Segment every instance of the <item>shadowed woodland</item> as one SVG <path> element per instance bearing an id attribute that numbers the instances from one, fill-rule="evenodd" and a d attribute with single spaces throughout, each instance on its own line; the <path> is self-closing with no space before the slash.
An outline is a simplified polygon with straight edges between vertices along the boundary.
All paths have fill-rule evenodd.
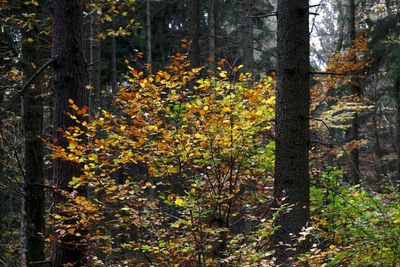
<path id="1" fill-rule="evenodd" d="M 400 266 L 400 2 L 396 0 L 118 0 L 0 0 L 0 267 L 65 266 L 183 266 L 249 266 Z"/>

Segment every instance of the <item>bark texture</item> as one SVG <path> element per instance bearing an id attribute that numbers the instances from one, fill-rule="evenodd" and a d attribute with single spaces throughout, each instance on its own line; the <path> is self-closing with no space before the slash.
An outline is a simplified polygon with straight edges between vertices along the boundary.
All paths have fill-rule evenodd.
<path id="1" fill-rule="evenodd" d="M 192 34 L 191 38 L 190 55 L 190 59 L 193 67 L 199 67 L 200 65 L 200 45 L 199 41 L 200 37 L 200 24 L 201 20 L 200 19 L 200 0 L 191 0 L 190 5 L 191 3 L 191 10 L 190 14 L 191 16 L 189 19 L 191 23 L 191 30 Z"/>
<path id="2" fill-rule="evenodd" d="M 53 11 L 52 34 L 52 57 L 57 59 L 53 71 L 53 116 L 54 134 L 58 140 L 58 144 L 62 146 L 66 146 L 67 142 L 62 136 L 62 131 L 75 124 L 66 113 L 69 109 L 68 99 L 72 99 L 79 106 L 88 106 L 88 94 L 85 88 L 86 65 L 84 61 L 82 50 L 82 4 L 80 0 L 53 0 L 52 4 Z M 65 264 L 73 264 L 73 266 L 81 266 L 85 265 L 85 245 L 83 240 L 73 235 L 67 235 L 58 240 L 54 243 L 52 256 L 53 266 L 61 266 Z M 72 176 L 79 176 L 80 167 L 58 159 L 53 161 L 53 183 L 61 189 L 68 190 L 67 186 Z M 55 199 L 56 203 L 60 204 L 63 200 L 60 195 L 56 194 Z"/>
<path id="3" fill-rule="evenodd" d="M 252 1 L 247 1 L 245 0 L 243 4 L 244 15 L 243 28 L 244 26 L 243 33 L 243 42 L 242 40 L 243 48 L 243 61 L 244 67 L 246 72 L 250 72 L 253 73 L 254 71 L 254 52 L 253 54 L 254 46 L 254 34 L 253 30 L 254 26 L 253 15 L 253 5 Z"/>
<path id="4" fill-rule="evenodd" d="M 297 245 L 297 238 L 299 233 L 309 220 L 309 188 L 310 184 L 309 175 L 309 102 L 310 98 L 309 91 L 310 76 L 309 45 L 309 13 L 307 0 L 279 0 L 277 11 L 278 22 L 277 35 L 277 49 L 278 53 L 277 64 L 277 91 L 276 114 L 276 159 L 274 189 L 274 195 L 278 208 L 284 204 L 292 207 L 278 217 L 277 223 L 280 227 L 274 235 L 274 239 L 277 261 L 284 266 L 290 263 L 290 258 L 302 247 Z M 287 248 L 297 248 L 293 251 Z"/>
<path id="5" fill-rule="evenodd" d="M 145 37 L 146 47 L 146 65 L 147 63 L 149 67 L 149 71 L 151 74 L 152 54 L 152 34 L 151 15 L 151 4 L 150 0 L 146 0 L 146 10 L 145 14 L 146 18 Z"/>
<path id="6" fill-rule="evenodd" d="M 396 173 L 397 177 L 394 181 L 395 184 L 397 184 L 397 189 L 400 189 L 400 82 L 398 79 L 394 84 L 394 97 L 396 109 L 395 124 L 395 130 L 396 150 L 397 154 L 396 167 Z"/>
<path id="7" fill-rule="evenodd" d="M 44 250 L 45 218 L 45 208 L 44 175 L 43 144 L 39 137 L 42 133 L 43 125 L 43 103 L 41 95 L 40 85 L 43 75 L 39 75 L 31 85 L 27 87 L 21 96 L 21 112 L 23 119 L 24 149 L 24 174 L 22 180 L 22 186 L 21 217 L 21 221 L 22 263 L 25 266 L 29 266 L 29 262 L 41 261 L 45 259 Z M 34 75 L 41 64 L 40 57 L 38 29 L 35 25 L 30 31 L 23 33 L 22 48 L 24 79 L 25 83 Z M 39 8 L 33 8 L 32 12 L 36 13 L 40 12 Z"/>
<path id="8" fill-rule="evenodd" d="M 216 0 L 209 0 L 208 11 L 208 21 L 209 39 L 208 37 L 209 45 L 209 66 L 211 71 L 215 72 L 216 70 L 216 16 L 215 18 L 216 12 Z"/>
<path id="9" fill-rule="evenodd" d="M 95 12 L 90 15 L 90 75 L 90 82 L 93 87 L 93 90 L 91 96 L 91 101 L 90 105 L 91 111 L 95 113 L 96 109 L 100 106 L 101 86 L 101 42 L 97 37 L 100 32 L 100 19 L 98 14 Z"/>
<path id="10" fill-rule="evenodd" d="M 356 39 L 357 32 L 356 31 L 356 13 L 355 0 L 348 0 L 347 5 L 348 14 L 347 18 L 348 24 L 348 34 L 347 47 L 351 47 Z M 349 182 L 352 184 L 360 184 L 360 170 L 359 149 L 355 148 L 350 152 L 351 164 L 349 174 Z M 351 128 L 348 133 L 348 142 L 359 140 L 359 117 L 357 111 L 352 120 L 352 124 Z M 356 79 L 353 79 L 351 87 L 351 94 L 358 98 L 362 95 L 361 87 L 357 84 L 360 82 Z"/>
<path id="11" fill-rule="evenodd" d="M 116 40 L 117 41 L 115 36 L 112 36 L 111 39 L 111 61 L 110 59 L 111 67 L 111 81 L 112 93 L 115 94 L 117 93 L 117 44 Z M 115 30 L 115 21 L 113 18 L 113 27 Z"/>

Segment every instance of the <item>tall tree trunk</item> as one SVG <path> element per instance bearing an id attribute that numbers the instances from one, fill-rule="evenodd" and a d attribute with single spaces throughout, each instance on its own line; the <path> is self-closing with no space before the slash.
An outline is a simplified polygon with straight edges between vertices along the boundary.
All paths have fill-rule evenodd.
<path id="1" fill-rule="evenodd" d="M 253 29 L 254 25 L 253 18 L 253 5 L 252 1 L 247 1 L 245 0 L 243 4 L 244 11 L 243 13 L 244 17 L 243 30 L 243 38 L 242 42 L 243 46 L 243 60 L 245 71 L 253 73 L 254 71 L 254 55 L 253 53 L 254 47 L 253 41 L 254 43 L 254 36 Z"/>
<path id="2" fill-rule="evenodd" d="M 380 115 L 379 108 L 375 106 L 373 115 L 372 116 L 374 131 L 374 148 L 373 146 L 375 156 L 377 160 L 377 165 L 375 169 L 376 173 L 376 177 L 380 180 L 381 177 L 384 177 L 383 163 L 382 160 L 383 153 L 382 152 L 381 143 L 379 133 L 379 128 L 380 124 L 379 123 L 379 119 Z"/>
<path id="3" fill-rule="evenodd" d="M 26 89 L 21 97 L 21 112 L 23 120 L 24 148 L 24 172 L 22 180 L 21 220 L 22 262 L 22 266 L 29 266 L 29 262 L 41 261 L 45 259 L 44 250 L 45 214 L 45 208 L 44 175 L 43 145 L 39 137 L 42 133 L 43 127 L 43 104 L 40 87 L 42 74 L 29 86 Z M 22 44 L 23 69 L 25 82 L 27 82 L 36 72 L 40 64 L 40 46 L 37 26 L 35 24 L 32 29 L 23 33 Z M 33 8 L 32 12 L 39 16 L 40 8 Z"/>
<path id="4" fill-rule="evenodd" d="M 117 51 L 116 36 L 113 35 L 111 38 L 111 81 L 112 92 L 113 94 L 117 93 L 117 57 L 116 53 Z M 113 28 L 115 31 L 115 22 L 113 17 L 112 26 L 113 24 Z"/>
<path id="5" fill-rule="evenodd" d="M 193 67 L 198 67 L 200 66 L 200 45 L 199 41 L 200 37 L 200 9 L 201 3 L 200 5 L 200 0 L 191 0 L 191 13 L 190 11 L 191 19 L 190 17 L 191 25 L 191 30 L 192 34 L 191 38 L 190 55 L 190 59 Z"/>
<path id="6" fill-rule="evenodd" d="M 400 81 L 398 80 L 397 80 L 394 85 L 394 94 L 396 110 L 395 122 L 395 130 L 396 150 L 397 154 L 396 169 L 396 178 L 394 181 L 399 190 L 400 188 Z"/>
<path id="7" fill-rule="evenodd" d="M 146 0 L 146 4 L 145 15 L 146 19 L 145 32 L 146 52 L 146 64 L 148 65 L 148 69 L 151 74 L 152 54 L 152 36 L 151 13 L 151 0 Z"/>
<path id="8" fill-rule="evenodd" d="M 276 114 L 276 155 L 274 189 L 274 196 L 278 207 L 289 205 L 289 210 L 281 214 L 276 222 L 280 227 L 274 235 L 275 250 L 278 264 L 289 264 L 291 256 L 295 256 L 296 252 L 287 248 L 290 247 L 300 249 L 304 247 L 296 245 L 298 235 L 309 221 L 309 189 L 310 185 L 309 172 L 309 104 L 310 99 L 309 88 L 310 79 L 309 40 L 309 0 L 279 0 L 277 8 L 278 23 L 277 28 L 277 91 Z"/>
<path id="9" fill-rule="evenodd" d="M 336 52 L 340 52 L 341 51 L 343 47 L 344 37 L 344 30 L 345 22 L 344 18 L 342 0 L 337 0 L 337 4 L 338 16 L 337 22 L 339 34 L 337 43 L 336 48 Z"/>
<path id="10" fill-rule="evenodd" d="M 348 13 L 347 17 L 348 25 L 348 39 L 347 43 L 348 47 L 351 47 L 356 39 L 357 32 L 356 31 L 356 15 L 355 0 L 348 0 L 347 5 Z M 350 152 L 351 164 L 349 174 L 349 179 L 350 183 L 355 184 L 359 184 L 360 180 L 360 171 L 359 164 L 360 166 L 359 155 L 359 148 L 355 148 Z M 357 111 L 352 120 L 352 125 L 349 131 L 348 136 L 348 141 L 350 142 L 359 140 L 359 117 Z M 351 93 L 356 97 L 360 97 L 362 93 L 361 88 L 358 84 L 358 80 L 353 80 L 351 84 Z"/>
<path id="11" fill-rule="evenodd" d="M 90 69 L 90 84 L 94 87 L 91 96 L 90 107 L 91 111 L 95 113 L 96 109 L 100 106 L 101 82 L 101 41 L 97 38 L 100 31 L 100 23 L 99 16 L 97 12 L 93 12 L 90 17 L 90 64 L 91 62 Z"/>
<path id="12" fill-rule="evenodd" d="M 215 19 L 216 9 L 215 11 L 216 4 L 216 0 L 209 0 L 208 11 L 208 26 L 209 34 L 208 38 L 209 44 L 209 60 L 208 58 L 210 70 L 214 72 L 216 71 L 216 24 Z"/>
<path id="13" fill-rule="evenodd" d="M 67 114 L 69 107 L 69 99 L 71 99 L 79 106 L 88 106 L 88 94 L 85 88 L 86 65 L 84 61 L 82 50 L 82 15 L 83 11 L 81 0 L 53 0 L 52 43 L 52 57 L 56 59 L 53 71 L 53 120 L 54 134 L 58 141 L 59 146 L 66 147 L 68 142 L 62 135 L 63 131 L 72 126 L 76 126 L 76 124 Z M 64 264 L 73 264 L 73 266 L 81 266 L 85 265 L 85 239 L 73 235 L 68 234 L 54 242 L 52 256 L 53 266 L 61 266 Z M 61 189 L 69 191 L 68 184 L 72 176 L 80 176 L 80 167 L 76 165 L 66 162 L 60 159 L 53 160 L 53 183 Z M 61 195 L 56 192 L 55 197 L 56 204 L 62 205 L 63 199 Z"/>

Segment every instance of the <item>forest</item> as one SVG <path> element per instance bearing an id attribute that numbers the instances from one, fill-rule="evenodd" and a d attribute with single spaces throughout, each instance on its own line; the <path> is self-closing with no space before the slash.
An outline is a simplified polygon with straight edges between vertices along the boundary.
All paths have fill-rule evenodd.
<path id="1" fill-rule="evenodd" d="M 388 266 L 400 266 L 400 0 L 48 0 L 0 0 L 0 267 L 83 267 L 174 266 L 191 267 Z"/>

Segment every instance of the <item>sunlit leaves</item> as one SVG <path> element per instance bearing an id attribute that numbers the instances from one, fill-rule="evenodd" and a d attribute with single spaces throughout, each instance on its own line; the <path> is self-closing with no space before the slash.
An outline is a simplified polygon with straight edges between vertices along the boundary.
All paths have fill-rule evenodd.
<path id="1" fill-rule="evenodd" d="M 103 252 L 114 255 L 121 250 L 131 249 L 137 253 L 152 254 L 155 260 L 161 263 L 193 262 L 199 255 L 212 266 L 222 259 L 210 257 L 215 245 L 225 240 L 229 245 L 226 249 L 237 249 L 244 240 L 237 239 L 228 227 L 236 221 L 252 220 L 261 215 L 261 205 L 269 200 L 271 193 L 265 186 L 270 181 L 274 159 L 274 142 L 269 139 L 273 125 L 275 98 L 271 89 L 273 81 L 269 78 L 249 86 L 250 75 L 238 73 L 243 66 L 223 70 L 226 62 L 222 60 L 218 63 L 219 75 L 210 77 L 200 77 L 203 68 L 191 68 L 184 54 L 178 53 L 171 59 L 171 64 L 151 75 L 147 75 L 126 63 L 129 73 L 126 83 L 115 100 L 120 109 L 110 112 L 105 110 L 87 122 L 87 107 L 78 107 L 71 99 L 69 117 L 77 123 L 77 127 L 72 127 L 63 134 L 70 141 L 67 150 L 51 144 L 54 156 L 82 166 L 82 175 L 71 179 L 69 185 L 74 191 L 87 186 L 90 193 L 89 198 L 82 198 L 70 193 L 66 193 L 71 202 L 63 207 L 63 218 L 74 217 L 84 218 L 86 228 L 103 225 L 94 232 L 85 232 L 85 236 L 96 248 L 92 253 L 102 248 Z M 64 224 L 65 234 L 76 234 L 75 230 Z M 251 261 L 258 262 L 266 257 L 259 255 Z M 228 262 L 234 262 L 237 256 L 224 259 Z M 126 232 L 133 228 L 137 230 L 126 236 Z M 266 239 L 270 232 L 263 235 Z"/>

